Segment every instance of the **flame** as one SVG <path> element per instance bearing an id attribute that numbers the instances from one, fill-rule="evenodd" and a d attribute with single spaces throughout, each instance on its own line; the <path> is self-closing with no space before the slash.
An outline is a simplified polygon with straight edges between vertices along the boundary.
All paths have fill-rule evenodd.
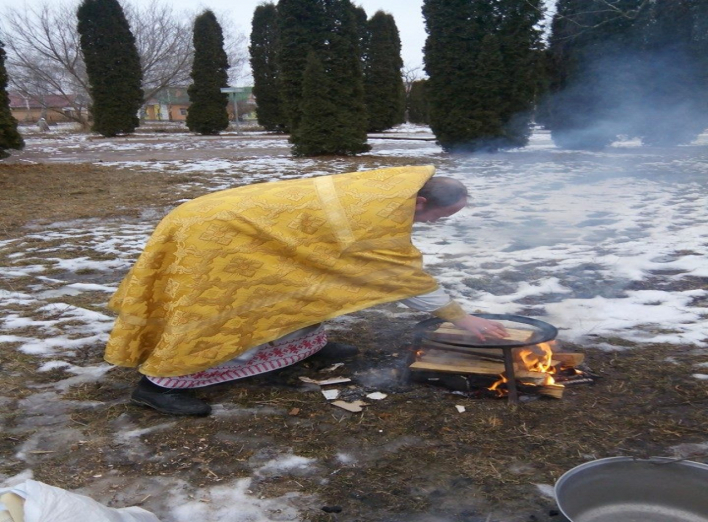
<path id="1" fill-rule="evenodd" d="M 515 370 L 523 370 L 537 374 L 543 374 L 543 380 L 541 383 L 524 381 L 524 376 L 517 376 L 517 380 L 522 383 L 527 385 L 556 386 L 563 386 L 557 383 L 552 375 L 556 372 L 552 359 L 553 353 L 551 343 L 541 343 L 536 345 L 520 348 L 516 353 Z M 509 381 L 505 374 L 500 374 L 500 379 L 487 389 L 491 391 L 496 391 L 501 395 L 506 395 L 506 390 L 500 388 L 501 385 Z"/>
<path id="2" fill-rule="evenodd" d="M 543 385 L 555 384 L 555 380 L 551 374 L 555 373 L 555 369 L 553 365 L 552 358 L 553 351 L 549 343 L 542 343 L 525 348 L 520 349 L 518 355 L 525 366 L 526 370 L 545 374 L 545 379 Z"/>
<path id="3" fill-rule="evenodd" d="M 505 376 L 504 374 L 500 374 L 500 379 L 498 380 L 487 389 L 491 391 L 495 391 L 500 395 L 498 396 L 502 396 L 506 394 L 506 390 L 502 390 L 498 387 L 507 382 L 508 382 L 508 380 Z"/>

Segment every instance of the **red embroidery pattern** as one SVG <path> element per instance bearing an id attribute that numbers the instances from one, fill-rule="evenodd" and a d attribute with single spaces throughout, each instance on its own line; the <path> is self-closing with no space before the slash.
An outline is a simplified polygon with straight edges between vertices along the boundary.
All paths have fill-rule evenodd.
<path id="1" fill-rule="evenodd" d="M 244 378 L 289 366 L 302 360 L 322 349 L 327 341 L 326 331 L 321 327 L 305 336 L 288 342 L 279 343 L 278 341 L 262 345 L 250 360 L 243 362 L 229 361 L 213 368 L 187 375 L 172 377 L 146 377 L 153 383 L 166 388 L 197 388 Z"/>

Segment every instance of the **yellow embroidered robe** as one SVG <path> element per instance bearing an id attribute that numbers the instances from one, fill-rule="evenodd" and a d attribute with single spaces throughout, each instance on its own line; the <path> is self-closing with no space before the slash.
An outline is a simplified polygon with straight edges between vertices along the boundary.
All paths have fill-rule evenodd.
<path id="1" fill-rule="evenodd" d="M 209 194 L 178 206 L 160 222 L 136 263 L 108 305 L 119 314 L 108 343 L 105 358 L 112 364 L 137 367 L 145 375 L 167 377 L 197 372 L 231 359 L 252 347 L 279 338 L 297 329 L 372 306 L 433 291 L 438 286 L 434 279 L 423 271 L 421 254 L 410 241 L 417 192 L 434 173 L 432 166 L 402 167 L 251 185 Z"/>

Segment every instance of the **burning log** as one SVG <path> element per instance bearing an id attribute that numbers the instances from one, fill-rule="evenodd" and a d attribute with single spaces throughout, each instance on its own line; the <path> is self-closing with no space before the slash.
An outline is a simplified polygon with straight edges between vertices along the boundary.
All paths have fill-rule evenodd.
<path id="1" fill-rule="evenodd" d="M 581 353 L 559 352 L 553 352 L 552 359 L 554 363 L 560 363 L 561 366 L 566 367 L 576 367 L 581 365 L 584 361 L 585 355 Z"/>

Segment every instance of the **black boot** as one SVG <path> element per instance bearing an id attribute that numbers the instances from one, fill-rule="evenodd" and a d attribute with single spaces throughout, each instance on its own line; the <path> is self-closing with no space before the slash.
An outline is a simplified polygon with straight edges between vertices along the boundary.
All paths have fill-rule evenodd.
<path id="1" fill-rule="evenodd" d="M 313 354 L 310 358 L 316 360 L 324 362 L 336 362 L 356 356 L 359 352 L 359 350 L 356 346 L 335 342 L 327 342 L 325 346 L 319 351 Z"/>
<path id="2" fill-rule="evenodd" d="M 182 415 L 205 416 L 210 414 L 211 410 L 211 406 L 205 402 L 191 395 L 190 390 L 164 388 L 153 383 L 143 376 L 136 387 L 131 396 L 131 402 L 150 407 L 160 412 L 175 415 Z"/>

